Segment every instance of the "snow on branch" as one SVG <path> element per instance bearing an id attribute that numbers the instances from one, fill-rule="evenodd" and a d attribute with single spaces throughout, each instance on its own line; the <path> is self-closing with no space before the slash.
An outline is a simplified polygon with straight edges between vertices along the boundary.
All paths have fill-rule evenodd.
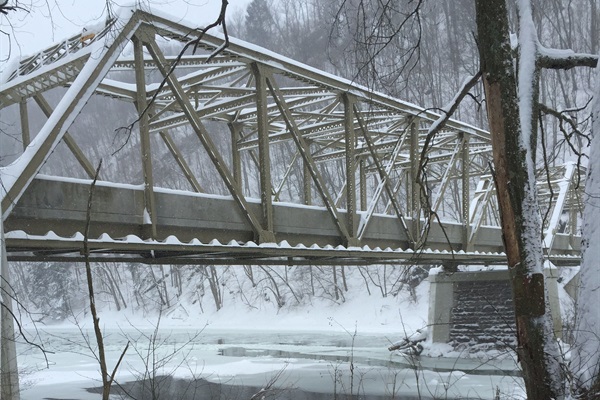
<path id="1" fill-rule="evenodd" d="M 0 13 L 6 15 L 11 11 L 14 11 L 18 9 L 23 9 L 23 7 L 18 6 L 18 4 L 13 5 L 9 5 L 7 0 L 4 1 L 0 0 Z"/>
<path id="2" fill-rule="evenodd" d="M 577 120 L 567 114 L 569 112 L 577 112 L 585 109 L 592 99 L 591 98 L 585 106 L 577 109 L 572 109 L 560 111 L 554 109 L 542 103 L 539 103 L 539 108 L 542 113 L 553 116 L 559 121 L 561 130 L 566 136 L 566 133 L 563 128 L 563 123 L 566 123 L 576 135 L 582 138 L 585 138 L 589 147 L 590 143 L 590 136 L 582 132 L 579 128 L 579 124 Z"/>
<path id="3" fill-rule="evenodd" d="M 539 67 L 550 69 L 560 69 L 567 70 L 576 67 L 586 67 L 595 68 L 598 63 L 598 55 L 582 53 L 576 53 L 572 50 L 547 48 L 538 44 L 538 54 L 537 63 Z"/>

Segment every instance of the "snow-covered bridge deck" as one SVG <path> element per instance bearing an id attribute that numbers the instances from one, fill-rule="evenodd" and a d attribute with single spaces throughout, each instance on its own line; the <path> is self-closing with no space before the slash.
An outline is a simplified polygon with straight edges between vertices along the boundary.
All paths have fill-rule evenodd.
<path id="1" fill-rule="evenodd" d="M 441 264 L 503 263 L 502 242 L 498 227 L 493 184 L 488 167 L 492 151 L 488 132 L 451 119 L 434 137 L 431 133 L 441 117 L 429 110 L 403 102 L 233 38 L 225 50 L 223 37 L 205 34 L 193 55 L 191 45 L 174 68 L 175 54 L 199 34 L 193 25 L 137 10 L 124 9 L 116 20 L 89 29 L 20 62 L 0 81 L 0 111 L 12 116 L 24 145 L 12 164 L 0 167 L 2 217 L 10 260 L 82 260 L 88 196 L 97 165 L 104 160 L 94 192 L 88 241 L 92 259 L 161 263 L 290 264 L 362 264 L 387 262 Z M 582 171 L 570 164 L 555 168 L 549 180 L 544 178 L 539 189 L 546 217 L 544 242 L 547 256 L 559 266 L 579 263 L 578 218 Z M 33 114 L 47 116 L 41 127 Z"/>

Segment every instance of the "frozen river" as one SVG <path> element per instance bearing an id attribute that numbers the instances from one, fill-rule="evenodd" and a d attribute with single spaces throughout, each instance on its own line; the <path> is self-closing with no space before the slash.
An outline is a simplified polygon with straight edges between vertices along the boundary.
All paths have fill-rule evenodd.
<path id="1" fill-rule="evenodd" d="M 201 386 L 210 392 L 208 397 L 199 397 L 200 389 L 195 387 L 197 398 L 247 398 L 272 382 L 271 389 L 277 389 L 278 398 L 332 399 L 354 395 L 379 399 L 456 398 L 493 399 L 499 392 L 500 398 L 517 399 L 522 397 L 522 380 L 514 375 L 514 363 L 511 359 L 501 361 L 461 360 L 454 358 L 412 358 L 390 353 L 386 348 L 393 339 L 381 334 L 345 332 L 280 332 L 239 329 L 234 330 L 206 329 L 197 332 L 187 328 L 168 329 L 165 322 L 158 333 L 151 329 L 108 329 L 104 332 L 109 369 L 113 368 L 128 341 L 131 343 L 117 374 L 117 380 L 128 390 L 126 383 L 155 375 L 155 390 L 167 391 L 172 383 L 161 382 L 159 376 L 170 376 L 177 379 L 179 390 L 186 390 L 192 400 L 192 386 Z M 90 348 L 96 348 L 92 330 L 56 328 L 40 332 L 41 339 L 48 352 L 49 368 L 39 350 L 19 345 L 19 361 L 22 372 L 23 400 L 56 399 L 99 399 L 99 394 L 90 393 L 87 389 L 99 386 L 99 366 Z M 306 392 L 325 395 L 308 396 Z M 115 399 L 124 398 L 116 393 Z M 196 385 L 191 385 L 190 380 L 195 380 Z"/>

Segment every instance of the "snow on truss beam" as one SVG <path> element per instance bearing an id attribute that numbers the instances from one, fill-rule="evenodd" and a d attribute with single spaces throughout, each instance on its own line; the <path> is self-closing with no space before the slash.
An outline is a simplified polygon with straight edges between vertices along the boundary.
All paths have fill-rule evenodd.
<path id="1" fill-rule="evenodd" d="M 29 97 L 46 90 L 69 83 L 79 74 L 93 52 L 97 48 L 96 43 L 102 42 L 106 35 L 113 27 L 114 20 L 109 22 L 97 32 L 85 31 L 34 55 L 21 60 L 16 69 L 5 74 L 0 80 L 0 109 L 20 101 L 24 97 Z"/>
<path id="2" fill-rule="evenodd" d="M 438 114 L 417 106 L 380 93 L 374 92 L 370 89 L 359 85 L 349 80 L 344 79 L 298 62 L 265 49 L 234 38 L 230 38 L 230 44 L 221 55 L 247 62 L 254 61 L 269 65 L 275 72 L 288 76 L 293 79 L 299 79 L 309 84 L 338 91 L 351 93 L 356 96 L 358 101 L 364 101 L 368 103 L 379 104 L 386 107 L 392 112 L 418 116 L 423 119 L 433 122 L 439 118 Z M 166 16 L 152 15 L 145 12 L 140 12 L 146 15 L 147 19 L 159 35 L 181 41 L 185 44 L 190 38 L 190 27 L 171 20 Z M 446 125 L 454 129 L 463 130 L 475 135 L 489 139 L 489 134 L 485 131 L 465 123 L 454 120 L 449 120 Z M 223 39 L 219 34 L 206 34 L 202 41 L 208 49 L 214 50 L 221 46 Z"/>

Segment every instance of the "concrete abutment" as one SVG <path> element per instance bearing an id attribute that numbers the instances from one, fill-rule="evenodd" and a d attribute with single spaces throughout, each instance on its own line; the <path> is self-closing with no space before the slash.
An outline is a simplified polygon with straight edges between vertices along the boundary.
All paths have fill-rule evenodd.
<path id="1" fill-rule="evenodd" d="M 448 343 L 460 349 L 478 350 L 499 349 L 513 346 L 516 342 L 514 308 L 508 269 L 497 269 L 488 271 L 476 271 L 449 273 L 442 272 L 429 275 L 430 290 L 428 322 L 431 340 L 436 343 Z M 562 324 L 558 294 L 558 270 L 553 266 L 544 270 L 547 301 L 552 316 L 556 338 L 562 338 Z"/>

